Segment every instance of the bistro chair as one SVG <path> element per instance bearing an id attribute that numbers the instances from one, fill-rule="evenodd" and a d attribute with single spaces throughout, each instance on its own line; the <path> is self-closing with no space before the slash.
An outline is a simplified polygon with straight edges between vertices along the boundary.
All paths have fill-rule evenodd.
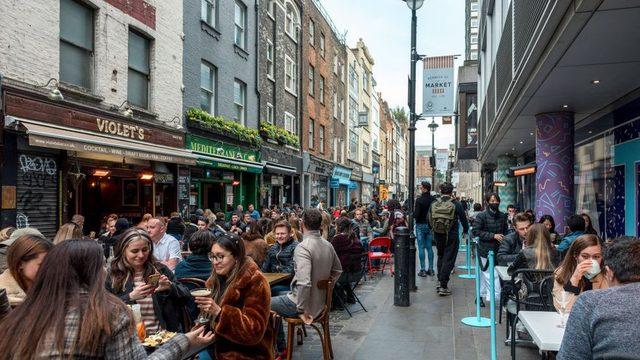
<path id="1" fill-rule="evenodd" d="M 315 318 L 310 326 L 314 328 L 318 334 L 323 347 L 323 359 L 326 360 L 333 359 L 334 357 L 331 343 L 329 325 L 329 313 L 332 305 L 333 287 L 333 282 L 330 280 L 320 280 L 317 284 L 317 288 L 326 291 L 325 296 L 325 303 L 322 312 Z M 282 319 L 287 323 L 287 360 L 292 360 L 294 334 L 297 326 L 300 326 L 304 329 L 305 324 L 301 318 L 288 318 L 286 317 Z M 320 329 L 322 326 L 322 332 Z"/>
<path id="2" fill-rule="evenodd" d="M 352 297 L 366 313 L 367 311 L 355 292 L 355 289 L 366 275 L 367 271 L 368 253 L 364 253 L 352 256 L 359 256 L 361 266 L 360 271 L 349 273 L 347 278 L 343 281 L 338 280 L 335 285 L 337 293 L 334 290 L 335 298 L 350 316 L 352 318 L 352 314 L 348 306 L 349 304 L 344 302 L 342 298 L 343 292 L 348 297 Z"/>
<path id="3" fill-rule="evenodd" d="M 393 255 L 391 252 L 391 239 L 388 237 L 377 237 L 373 238 L 369 244 L 368 257 L 368 268 L 370 276 L 374 274 L 375 271 L 379 271 L 383 273 L 386 267 L 389 263 Z M 374 266 L 372 262 L 376 260 L 380 261 L 380 264 Z M 373 249 L 375 246 L 381 249 L 378 251 L 374 251 Z"/>
<path id="4" fill-rule="evenodd" d="M 184 285 L 190 290 L 196 289 L 199 288 L 205 288 L 207 283 L 203 280 L 198 278 L 180 278 L 176 280 L 178 281 L 177 282 Z"/>

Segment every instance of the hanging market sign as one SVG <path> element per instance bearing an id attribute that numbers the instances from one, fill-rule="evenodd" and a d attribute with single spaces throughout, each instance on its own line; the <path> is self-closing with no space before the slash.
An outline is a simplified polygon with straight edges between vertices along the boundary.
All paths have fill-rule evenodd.
<path id="1" fill-rule="evenodd" d="M 240 160 L 252 162 L 260 162 L 261 158 L 260 152 L 235 146 L 218 141 L 208 139 L 188 134 L 187 137 L 187 148 L 195 152 L 207 155 L 222 157 L 236 160 Z"/>
<path id="2" fill-rule="evenodd" d="M 440 56 L 436 57 L 429 57 L 424 60 L 423 79 L 423 112 L 422 116 L 449 116 L 453 115 L 454 97 L 454 56 Z"/>

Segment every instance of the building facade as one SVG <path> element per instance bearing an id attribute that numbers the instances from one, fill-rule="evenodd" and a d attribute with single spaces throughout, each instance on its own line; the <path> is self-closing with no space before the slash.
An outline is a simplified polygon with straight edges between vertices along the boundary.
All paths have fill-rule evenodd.
<path id="1" fill-rule="evenodd" d="M 195 157 L 185 149 L 182 114 L 182 1 L 132 1 L 128 7 L 115 0 L 73 0 L 47 1 L 39 0 L 26 2 L 3 2 L 0 6 L 0 34 L 6 45 L 0 49 L 0 77 L 1 115 L 5 125 L 2 132 L 2 226 L 35 226 L 48 237 L 53 237 L 59 227 L 77 213 L 86 215 L 85 230 L 99 231 L 102 217 L 115 212 L 135 223 L 146 213 L 165 215 L 178 210 L 180 200 L 178 175 L 181 167 L 195 164 Z"/>
<path id="2" fill-rule="evenodd" d="M 465 60 L 478 60 L 479 29 L 480 13 L 479 8 L 480 4 L 480 0 L 466 0 L 465 3 Z"/>

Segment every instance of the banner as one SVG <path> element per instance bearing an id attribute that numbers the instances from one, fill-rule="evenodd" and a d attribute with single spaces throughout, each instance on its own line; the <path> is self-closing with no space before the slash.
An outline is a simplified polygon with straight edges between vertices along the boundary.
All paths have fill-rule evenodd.
<path id="1" fill-rule="evenodd" d="M 423 116 L 449 116 L 454 114 L 454 56 L 439 56 L 437 57 L 428 57 L 424 59 L 423 80 Z"/>

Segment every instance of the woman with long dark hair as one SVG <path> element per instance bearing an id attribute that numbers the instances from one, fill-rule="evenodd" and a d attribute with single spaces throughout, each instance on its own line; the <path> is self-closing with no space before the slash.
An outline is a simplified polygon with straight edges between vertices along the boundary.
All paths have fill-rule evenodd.
<path id="1" fill-rule="evenodd" d="M 48 252 L 52 249 L 53 245 L 50 241 L 40 236 L 34 235 L 23 235 L 14 241 L 7 251 L 7 264 L 8 268 L 0 275 L 0 287 L 5 289 L 11 306 L 16 306 L 23 302 L 26 296 L 26 292 L 32 286 L 38 271 Z"/>
<path id="2" fill-rule="evenodd" d="M 264 233 L 262 233 L 262 227 L 259 222 L 255 220 L 251 220 L 247 226 L 247 230 L 242 235 L 246 251 L 246 255 L 252 258 L 260 268 L 264 261 L 269 246 L 264 239 Z"/>
<path id="3" fill-rule="evenodd" d="M 79 240 L 68 240 L 54 247 L 44 261 L 41 267 L 47 271 L 39 271 L 34 284 L 30 289 L 24 303 L 6 316 L 0 327 L 0 355 L 10 359 L 63 358 L 146 359 L 146 353 L 135 332 L 132 314 L 126 305 L 104 289 L 105 275 L 104 267 L 105 263 L 102 248 L 96 242 Z M 213 340 L 213 334 L 203 334 L 203 328 L 187 334 L 178 334 L 149 357 L 157 359 L 179 359 L 184 356 L 190 346 L 204 346 Z"/>
<path id="4" fill-rule="evenodd" d="M 216 332 L 216 340 L 209 350 L 214 359 L 273 359 L 273 332 L 269 324 L 271 294 L 269 284 L 255 263 L 249 258 L 245 256 L 244 244 L 241 238 L 234 234 L 227 234 L 219 237 L 212 247 L 210 257 L 213 264 L 213 272 L 206 285 L 212 290 L 212 297 L 196 297 L 196 302 L 201 311 L 209 315 L 211 319 L 210 326 Z"/>
<path id="5" fill-rule="evenodd" d="M 161 329 L 177 332 L 184 331 L 182 324 L 184 320 L 182 316 L 183 308 L 191 296 L 188 289 L 175 281 L 175 276 L 168 267 L 157 261 L 153 256 L 153 243 L 146 231 L 133 227 L 124 232 L 114 248 L 114 258 L 109 267 L 106 285 L 107 289 L 128 304 L 140 304 L 141 314 L 147 333 L 154 333 Z"/>
<path id="6" fill-rule="evenodd" d="M 542 215 L 538 222 L 546 227 L 550 234 L 551 241 L 555 244 L 559 243 L 561 239 L 560 235 L 556 232 L 556 224 L 554 219 L 551 215 L 545 214 L 546 215 Z"/>
<path id="7" fill-rule="evenodd" d="M 586 213 L 581 214 L 585 222 L 585 234 L 588 234 L 597 235 L 597 232 L 594 227 L 590 216 Z"/>

